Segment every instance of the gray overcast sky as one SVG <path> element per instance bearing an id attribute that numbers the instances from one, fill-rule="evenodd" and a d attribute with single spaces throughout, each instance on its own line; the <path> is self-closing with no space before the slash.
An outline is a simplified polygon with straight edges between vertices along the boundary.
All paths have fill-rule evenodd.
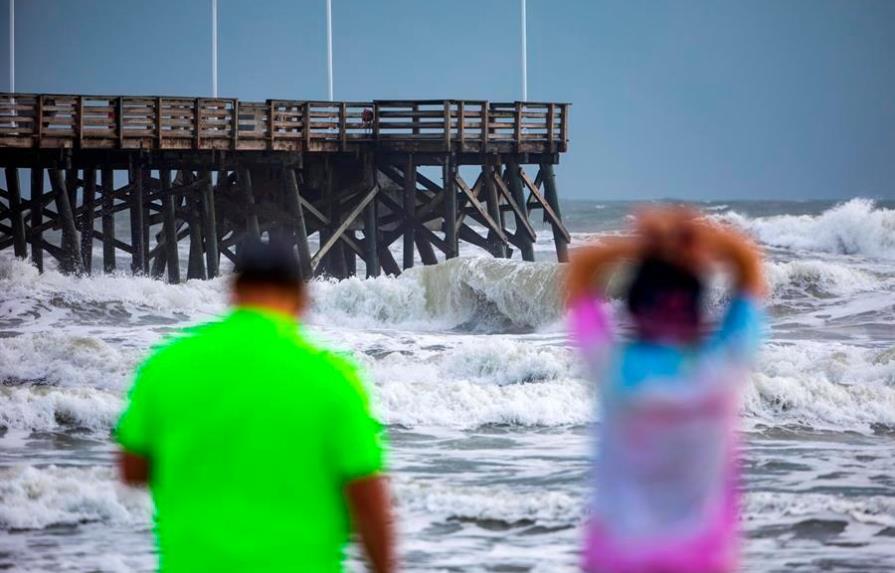
<path id="1" fill-rule="evenodd" d="M 895 197 L 895 0 L 618 1 L 529 0 L 529 99 L 572 102 L 570 153 L 564 155 L 557 174 L 563 197 L 601 199 L 673 197 L 697 199 Z M 337 99 L 442 98 L 519 99 L 520 95 L 519 0 L 380 0 L 333 0 L 334 26 L 335 94 Z M 210 94 L 210 0 L 16 0 L 16 86 L 19 91 L 117 94 L 204 95 Z M 271 98 L 320 99 L 325 98 L 324 0 L 219 0 L 220 92 L 221 96 L 260 100 Z M 7 78 L 7 9 L 0 0 L 0 78 Z"/>

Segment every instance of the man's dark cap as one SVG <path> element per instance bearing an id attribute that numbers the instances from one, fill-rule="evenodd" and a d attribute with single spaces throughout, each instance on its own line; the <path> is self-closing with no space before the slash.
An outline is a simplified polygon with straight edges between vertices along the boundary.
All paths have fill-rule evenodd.
<path id="1" fill-rule="evenodd" d="M 285 286 L 299 286 L 304 283 L 298 259 L 291 244 L 278 239 L 272 239 L 268 242 L 263 242 L 259 239 L 247 239 L 239 244 L 234 271 L 237 284 L 267 284 Z"/>

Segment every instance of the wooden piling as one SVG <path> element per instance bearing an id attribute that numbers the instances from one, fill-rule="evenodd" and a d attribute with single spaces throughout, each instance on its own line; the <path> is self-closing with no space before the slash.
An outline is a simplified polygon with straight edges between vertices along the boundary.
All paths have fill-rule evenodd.
<path id="1" fill-rule="evenodd" d="M 23 210 L 18 169 L 14 167 L 8 167 L 5 169 L 7 184 L 7 189 L 9 200 L 9 208 L 11 228 L 13 237 L 14 256 L 21 258 L 27 258 L 27 242 L 23 214 Z"/>
<path id="2" fill-rule="evenodd" d="M 144 274 L 144 255 L 145 249 L 144 236 L 143 185 L 144 179 L 142 167 L 136 166 L 130 169 L 130 181 L 128 199 L 130 218 L 131 252 L 132 258 L 131 269 L 133 274 Z"/>
<path id="3" fill-rule="evenodd" d="M 570 236 L 559 216 L 559 202 L 553 170 L 568 143 L 568 105 L 555 103 L 433 101 L 319 102 L 229 103 L 222 117 L 221 100 L 24 94 L 15 103 L 22 116 L 36 118 L 31 131 L 26 128 L 0 137 L 8 190 L 2 191 L 0 247 L 22 258 L 30 247 L 32 262 L 42 270 L 44 253 L 58 260 L 65 272 L 91 271 L 93 240 L 102 240 L 103 271 L 114 271 L 119 250 L 129 253 L 133 272 L 165 276 L 172 283 L 182 279 L 177 245 L 188 237 L 190 254 L 186 277 L 217 276 L 221 254 L 234 261 L 234 249 L 244 237 L 280 237 L 295 244 L 305 275 L 322 274 L 342 278 L 356 273 L 357 257 L 364 260 L 368 275 L 397 274 L 421 260 L 426 265 L 458 256 L 462 240 L 502 257 L 519 248 L 523 259 L 533 261 L 535 234 L 528 211 L 541 208 L 554 233 L 558 259 L 565 260 Z M 93 120 L 80 113 L 52 115 L 52 130 L 42 120 L 46 100 L 63 109 L 96 110 Z M 127 210 L 131 221 L 129 244 L 116 238 L 115 213 Z M 460 165 L 481 167 L 481 174 L 471 188 L 460 178 Z M 30 168 L 32 196 L 23 203 L 19 169 Z M 128 169 L 128 184 L 115 191 L 114 169 Z M 320 249 L 312 255 L 307 234 L 319 233 Z M 442 169 L 438 184 L 424 175 L 431 168 Z M 532 182 L 522 165 L 542 167 Z M 49 169 L 53 190 L 44 191 L 44 169 Z M 212 168 L 221 174 L 217 187 L 208 174 Z M 390 248 L 402 249 L 402 260 L 397 262 Z M 178 115 L 178 108 L 190 111 L 189 122 Z M 52 238 L 56 229 L 63 231 L 61 245 Z M 163 108 L 177 113 L 156 113 Z"/>
<path id="4" fill-rule="evenodd" d="M 177 243 L 177 234 L 174 198 L 171 186 L 171 174 L 169 169 L 164 168 L 159 170 L 163 224 L 164 256 L 167 269 L 168 282 L 177 285 L 180 281 L 179 258 Z"/>
<path id="5" fill-rule="evenodd" d="M 242 168 L 239 172 L 239 182 L 245 204 L 246 222 L 246 232 L 247 236 L 255 239 L 260 239 L 260 229 L 253 190 L 251 172 L 249 168 Z"/>
<path id="6" fill-rule="evenodd" d="M 488 214 L 493 222 L 497 225 L 497 228 L 503 231 L 504 226 L 500 223 L 501 219 L 501 213 L 498 194 L 494 179 L 494 159 L 489 156 L 482 168 L 482 178 L 484 183 L 486 203 Z M 488 239 L 491 246 L 491 252 L 495 257 L 502 258 L 507 258 L 507 250 L 506 243 L 500 240 L 496 229 L 491 229 L 488 234 Z"/>
<path id="7" fill-rule="evenodd" d="M 381 266 L 379 257 L 378 224 L 378 201 L 374 199 L 366 207 L 364 213 L 364 234 L 365 256 L 366 275 L 368 278 L 373 277 L 378 277 L 381 273 Z"/>
<path id="8" fill-rule="evenodd" d="M 184 197 L 190 240 L 188 259 L 188 279 L 207 279 L 205 264 L 203 246 L 203 223 L 201 219 L 200 208 L 201 200 L 194 191 L 184 193 Z M 183 176 L 184 185 L 191 185 L 194 181 L 192 170 L 186 170 L 181 172 Z M 255 227 L 254 236 L 259 237 L 257 213 L 255 212 L 253 199 L 251 212 Z M 251 179 L 247 178 L 248 189 L 251 195 Z"/>
<path id="9" fill-rule="evenodd" d="M 555 214 L 557 218 L 561 218 L 560 208 L 553 167 L 551 163 L 545 163 L 541 165 L 546 200 Z M 558 222 L 551 220 L 557 257 L 558 261 L 563 262 L 568 262 L 568 240 L 565 238 Z"/>
<path id="10" fill-rule="evenodd" d="M 443 191 L 444 195 L 443 206 L 444 211 L 443 232 L 444 233 L 446 250 L 445 255 L 446 259 L 457 257 L 459 248 L 457 230 L 457 222 L 458 200 L 455 179 L 457 175 L 457 166 L 455 160 L 451 155 L 445 157 L 443 168 Z"/>
<path id="11" fill-rule="evenodd" d="M 308 281 L 312 278 L 311 257 L 306 223 L 304 215 L 304 210 L 301 203 L 301 196 L 295 171 L 290 167 L 284 167 L 283 172 L 286 191 L 286 198 L 290 213 L 293 219 L 293 231 L 296 243 L 297 254 L 303 278 Z"/>
<path id="12" fill-rule="evenodd" d="M 32 167 L 31 172 L 31 186 L 30 213 L 31 235 L 31 260 L 39 272 L 43 272 L 44 268 L 43 259 L 43 241 L 41 228 L 43 223 L 44 179 L 44 169 L 41 167 Z"/>
<path id="13" fill-rule="evenodd" d="M 211 176 L 211 172 L 206 170 L 200 173 L 200 177 L 208 182 L 203 185 L 201 192 L 201 200 L 202 218 L 204 226 L 204 236 L 207 274 L 208 278 L 213 278 L 219 275 L 219 253 L 216 216 L 215 208 L 214 187 Z"/>
<path id="14" fill-rule="evenodd" d="M 103 168 L 101 174 L 102 196 L 102 216 L 101 214 L 103 253 L 103 268 L 106 273 L 113 272 L 116 266 L 115 257 L 115 238 L 114 203 L 114 173 L 112 169 L 108 168 Z"/>
<path id="15" fill-rule="evenodd" d="M 403 202 L 404 214 L 403 255 L 403 267 L 405 270 L 413 267 L 414 263 L 414 253 L 416 214 L 416 168 L 414 154 L 407 154 L 404 172 Z"/>
<path id="16" fill-rule="evenodd" d="M 80 219 L 81 247 L 80 245 L 84 269 L 88 275 L 92 273 L 92 256 L 94 221 L 94 213 L 96 193 L 96 172 L 95 167 L 91 166 L 83 170 L 84 183 L 83 196 L 83 206 Z"/>
<path id="17" fill-rule="evenodd" d="M 70 200 L 69 188 L 65 185 L 61 171 L 57 169 L 50 169 L 50 178 L 57 209 L 58 221 L 62 229 L 62 238 L 60 262 L 60 270 L 64 273 L 79 273 L 83 271 L 83 265 L 77 235 L 77 228 Z"/>
<path id="18" fill-rule="evenodd" d="M 509 183 L 509 189 L 511 197 L 515 203 L 514 207 L 515 225 L 515 235 L 516 243 L 519 247 L 524 261 L 534 261 L 533 239 L 530 235 L 531 229 L 528 218 L 528 212 L 522 186 L 522 181 L 519 170 L 519 166 L 516 162 L 512 160 L 508 162 L 506 172 Z"/>

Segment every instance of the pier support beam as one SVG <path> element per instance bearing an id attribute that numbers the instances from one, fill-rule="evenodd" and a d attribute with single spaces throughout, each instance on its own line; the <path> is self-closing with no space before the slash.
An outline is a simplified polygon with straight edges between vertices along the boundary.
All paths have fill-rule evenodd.
<path id="1" fill-rule="evenodd" d="M 189 229 L 190 245 L 188 259 L 188 279 L 207 279 L 204 256 L 203 225 L 200 212 L 201 200 L 194 189 L 183 193 L 184 206 L 187 216 L 187 221 Z M 250 218 L 254 220 L 254 227 L 251 232 L 254 237 L 260 237 L 257 215 L 255 211 L 253 198 Z M 191 185 L 196 181 L 191 170 L 181 171 L 185 187 Z M 246 182 L 251 194 L 251 179 L 247 178 Z"/>
<path id="2" fill-rule="evenodd" d="M 457 229 L 458 200 L 455 179 L 457 175 L 457 169 L 456 160 L 451 156 L 446 156 L 443 166 L 443 191 L 444 195 L 443 204 L 444 215 L 443 226 L 443 230 L 446 250 L 445 255 L 446 259 L 454 258 L 458 256 L 459 247 Z"/>
<path id="3" fill-rule="evenodd" d="M 546 163 L 541 165 L 541 171 L 543 178 L 545 193 L 545 197 L 547 202 L 555 214 L 557 221 L 551 220 L 557 257 L 559 262 L 568 262 L 568 240 L 564 234 L 565 229 L 562 229 L 558 222 L 561 217 L 558 195 L 555 180 L 554 170 L 552 164 Z"/>
<path id="4" fill-rule="evenodd" d="M 50 177 L 55 199 L 59 221 L 62 231 L 61 253 L 59 258 L 60 270 L 64 273 L 79 273 L 83 271 L 83 265 L 77 235 L 77 228 L 71 204 L 69 191 L 66 187 L 61 171 L 57 169 L 50 169 Z"/>
<path id="5" fill-rule="evenodd" d="M 168 282 L 172 284 L 178 284 L 180 280 L 179 257 L 177 245 L 177 231 L 174 198 L 171 188 L 171 175 L 169 169 L 165 168 L 159 171 L 161 190 L 161 196 L 163 227 L 164 253 Z"/>
<path id="6" fill-rule="evenodd" d="M 214 187 L 210 171 L 201 171 L 200 176 L 203 180 L 207 180 L 201 190 L 201 199 L 202 217 L 204 228 L 204 234 L 205 250 L 207 273 L 208 278 L 213 278 L 219 275 L 219 261 L 220 257 L 219 252 L 215 206 Z"/>
<path id="7" fill-rule="evenodd" d="M 414 261 L 414 253 L 416 214 L 416 168 L 414 154 L 408 154 L 406 160 L 404 171 L 403 201 L 404 213 L 403 250 L 403 267 L 405 270 L 413 267 Z"/>
<path id="8" fill-rule="evenodd" d="M 22 202 L 18 168 L 12 167 L 7 167 L 5 171 L 6 175 L 10 220 L 13 239 L 14 256 L 21 258 L 27 258 L 27 243 L 24 223 Z"/>
<path id="9" fill-rule="evenodd" d="M 43 272 L 44 268 L 43 259 L 43 239 L 41 230 L 43 222 L 44 180 L 44 169 L 41 167 L 32 167 L 31 172 L 31 190 L 30 208 L 31 238 L 31 260 L 39 272 Z"/>
<path id="10" fill-rule="evenodd" d="M 104 168 L 101 175 L 102 195 L 102 214 L 101 218 L 103 241 L 103 268 L 106 273 L 113 272 L 116 266 L 115 257 L 115 229 L 113 207 L 114 209 L 114 173 L 112 169 Z"/>
<path id="11" fill-rule="evenodd" d="M 486 203 L 488 214 L 493 222 L 502 231 L 504 229 L 497 190 L 494 180 L 495 173 L 494 166 L 494 159 L 489 157 L 486 162 L 482 167 L 482 178 L 484 183 Z M 491 229 L 488 234 L 488 240 L 491 247 L 491 252 L 495 257 L 502 258 L 507 258 L 507 250 L 506 243 L 500 239 L 495 229 Z"/>
<path id="12" fill-rule="evenodd" d="M 308 239 L 307 227 L 295 170 L 290 167 L 284 167 L 283 172 L 286 198 L 290 213 L 293 219 L 293 231 L 296 244 L 298 258 L 303 278 L 308 281 L 312 278 L 311 257 Z"/>
<path id="13" fill-rule="evenodd" d="M 514 203 L 513 207 L 515 219 L 515 239 L 524 261 L 534 261 L 533 236 L 534 232 L 529 222 L 527 204 L 525 200 L 519 166 L 515 161 L 510 160 L 507 165 L 506 173 L 509 184 L 510 197 Z"/>
<path id="14" fill-rule="evenodd" d="M 375 198 L 366 207 L 364 213 L 364 237 L 366 277 L 378 277 L 381 273 L 381 268 L 379 255 L 378 206 L 378 202 Z"/>
<path id="15" fill-rule="evenodd" d="M 144 180 L 142 167 L 136 166 L 130 169 L 130 187 L 128 198 L 130 218 L 131 252 L 132 258 L 131 269 L 133 274 L 144 274 L 144 254 L 145 250 L 144 235 L 143 186 Z"/>
<path id="16" fill-rule="evenodd" d="M 92 273 L 92 263 L 93 259 L 92 255 L 94 222 L 94 213 L 96 193 L 96 170 L 92 165 L 83 170 L 84 185 L 83 192 L 83 207 L 80 218 L 81 248 L 84 270 L 88 275 Z"/>
<path id="17" fill-rule="evenodd" d="M 238 178 L 243 200 L 245 204 L 245 213 L 246 236 L 253 239 L 260 239 L 260 229 L 253 190 L 251 171 L 247 168 L 243 168 L 239 171 Z"/>

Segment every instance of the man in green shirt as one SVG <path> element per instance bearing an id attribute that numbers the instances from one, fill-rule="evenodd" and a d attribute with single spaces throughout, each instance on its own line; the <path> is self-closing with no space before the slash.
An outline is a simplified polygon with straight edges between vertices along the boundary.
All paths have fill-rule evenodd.
<path id="1" fill-rule="evenodd" d="M 296 320 L 306 303 L 305 286 L 292 248 L 280 242 L 246 244 L 238 257 L 233 288 L 233 310 L 218 321 L 193 327 L 159 347 L 138 369 L 128 404 L 114 433 L 122 447 L 121 470 L 125 483 L 148 483 L 156 508 L 155 525 L 159 551 L 159 568 L 163 573 L 198 572 L 341 572 L 343 552 L 352 530 L 358 532 L 372 567 L 377 573 L 389 573 L 393 566 L 393 538 L 388 487 L 384 474 L 382 427 L 370 414 L 367 395 L 355 367 L 348 359 L 312 345 L 300 334 Z"/>

